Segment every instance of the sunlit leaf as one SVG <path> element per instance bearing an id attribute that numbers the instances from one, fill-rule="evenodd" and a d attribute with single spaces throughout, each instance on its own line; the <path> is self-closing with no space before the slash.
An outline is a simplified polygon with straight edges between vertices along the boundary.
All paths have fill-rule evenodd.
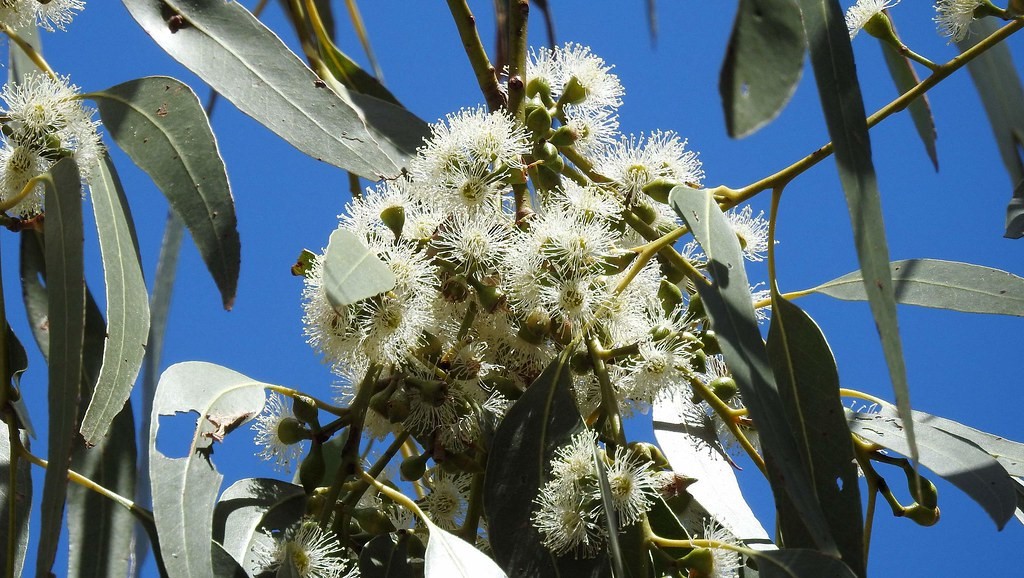
<path id="1" fill-rule="evenodd" d="M 11 499 L 9 479 L 11 448 L 9 430 L 4 423 L 0 430 L 0 469 L 3 473 L 3 478 L 0 482 L 0 549 L 0 567 L 7 568 L 9 563 L 8 554 L 13 553 L 14 561 L 10 564 L 14 571 L 14 576 L 21 576 L 27 553 L 30 536 L 30 512 L 32 500 L 32 491 L 31 464 L 25 460 L 18 460 L 16 474 L 16 486 L 13 499 L 14 509 L 10 509 Z M 21 442 L 25 447 L 29 447 L 29 437 L 23 432 L 19 432 Z M 12 526 L 10 518 L 13 512 L 15 519 Z M 13 541 L 13 549 L 9 550 L 7 545 Z M 14 535 L 8 533 L 13 526 Z"/>
<path id="2" fill-rule="evenodd" d="M 264 384 L 228 369 L 205 362 L 187 362 L 173 365 L 164 372 L 157 387 L 150 432 L 150 477 L 152 482 L 154 519 L 160 538 L 160 548 L 169 573 L 173 576 L 204 578 L 210 576 L 213 563 L 211 549 L 213 513 L 223 477 L 211 461 L 215 436 L 224 435 L 254 417 L 262 410 L 265 399 Z M 169 457 L 157 449 L 160 421 L 158 416 L 194 412 L 199 416 L 191 441 L 186 445 L 182 439 L 174 440 L 175 453 L 184 457 Z"/>
<path id="3" fill-rule="evenodd" d="M 142 272 L 133 223 L 126 199 L 116 172 L 108 157 L 104 157 L 97 165 L 97 171 L 90 185 L 104 271 L 107 309 L 107 323 L 103 362 L 96 380 L 91 399 L 82 421 L 81 431 L 87 445 L 96 445 L 107 432 L 109 425 L 125 405 L 142 364 L 149 328 L 148 294 Z"/>
<path id="4" fill-rule="evenodd" d="M 72 441 L 78 430 L 78 402 L 82 371 L 82 358 L 85 318 L 85 292 L 83 259 L 82 191 L 78 168 L 71 158 L 65 158 L 54 165 L 45 181 L 45 247 L 49 344 L 48 399 L 49 420 L 47 457 L 49 463 L 44 478 L 40 528 L 40 540 L 37 552 L 37 575 L 47 573 L 52 567 L 56 556 L 67 489 L 67 475 L 72 447 Z"/>
<path id="5" fill-rule="evenodd" d="M 308 155 L 373 180 L 398 175 L 407 158 L 411 157 L 427 132 L 426 124 L 404 109 L 368 96 L 354 93 L 340 95 L 328 88 L 268 29 L 237 2 L 218 0 L 123 0 L 130 13 L 164 50 L 195 73 L 240 109 Z"/>
<path id="6" fill-rule="evenodd" d="M 849 36 L 842 10 L 837 0 L 798 0 L 811 55 L 811 60 L 842 186 L 846 196 L 863 283 L 880 338 L 900 414 L 908 423 L 907 433 L 912 459 L 917 459 L 912 425 L 909 421 L 911 406 L 901 340 L 898 329 L 895 295 L 889 265 L 889 254 L 883 221 L 880 197 L 872 160 L 865 112 L 856 72 Z"/>
<path id="7" fill-rule="evenodd" d="M 817 324 L 802 310 L 777 294 L 772 295 L 772 321 L 767 340 L 767 349 L 772 367 L 800 454 L 809 473 L 826 518 L 843 560 L 859 576 L 865 576 L 867 563 L 864 559 L 863 526 L 857 468 L 855 464 L 852 442 L 839 393 L 839 375 L 831 349 Z M 780 523 L 787 547 L 813 547 L 813 540 L 798 540 L 799 531 L 791 527 L 784 510 L 780 510 Z"/>
<path id="8" fill-rule="evenodd" d="M 305 498 L 303 487 L 273 479 L 250 478 L 237 481 L 226 489 L 221 496 L 214 511 L 213 526 L 213 540 L 223 546 L 225 552 L 236 560 L 245 570 L 254 575 L 258 575 L 262 569 L 262 563 L 255 554 L 256 543 L 269 547 L 273 545 L 273 540 L 266 532 L 272 530 L 283 530 L 293 525 L 304 514 Z"/>
<path id="9" fill-rule="evenodd" d="M 437 526 L 428 520 L 424 519 L 429 531 L 429 535 L 424 560 L 424 578 L 504 578 L 506 575 L 492 559 L 471 544 Z"/>
<path id="10" fill-rule="evenodd" d="M 240 264 L 240 244 L 233 200 L 225 168 L 207 117 L 195 93 L 184 83 L 170 77 L 145 77 L 86 95 L 96 101 L 105 127 L 112 137 L 140 168 L 147 172 L 167 198 L 171 206 L 188 228 L 221 294 L 224 307 L 230 310 L 235 297 Z"/>
<path id="11" fill-rule="evenodd" d="M 509 409 L 494 434 L 490 447 L 502 449 L 502 459 L 488 460 L 484 492 L 484 508 L 487 516 L 489 537 L 497 563 L 512 576 L 553 576 L 570 568 L 564 575 L 584 577 L 608 576 L 609 568 L 607 556 L 576 560 L 572 556 L 556 557 L 542 545 L 540 533 L 532 526 L 531 517 L 536 506 L 533 501 L 546 481 L 550 460 L 559 447 L 569 442 L 571 435 L 584 427 L 571 392 L 572 382 L 568 360 L 569 353 L 563 353 L 550 364 Z"/>
<path id="12" fill-rule="evenodd" d="M 891 266 L 895 298 L 898 303 L 966 312 L 1024 316 L 1024 279 L 1007 272 L 987 267 L 965 263 L 928 259 L 894 261 Z M 861 271 L 856 271 L 815 287 L 812 291 L 825 294 L 842 300 L 866 300 Z"/>
<path id="13" fill-rule="evenodd" d="M 990 516 L 1001 530 L 1012 517 L 1017 507 L 1016 495 L 1011 477 L 999 462 L 972 442 L 917 421 L 915 430 L 918 434 L 918 446 L 920 450 L 920 463 L 963 491 L 980 505 Z M 891 410 L 880 413 L 849 413 L 848 418 L 851 431 L 869 441 L 907 456 L 909 452 L 903 421 Z"/>
<path id="14" fill-rule="evenodd" d="M 729 41 L 719 80 L 719 90 L 722 98 L 728 133 L 734 138 L 744 137 L 754 132 L 775 118 L 793 95 L 801 75 L 806 45 L 799 10 L 792 0 L 740 0 L 735 21 Z"/>
<path id="15" fill-rule="evenodd" d="M 813 485 L 802 464 L 795 437 L 791 431 L 756 320 L 742 253 L 737 236 L 709 191 L 676 186 L 669 195 L 670 204 L 689 227 L 708 259 L 708 270 L 715 282 L 710 285 L 701 280 L 695 283 L 709 316 L 712 328 L 716 331 L 726 363 L 740 388 L 743 400 L 757 426 L 762 443 L 769 482 L 778 501 L 787 496 L 821 549 L 837 553 L 836 545 L 813 489 Z"/>
<path id="16" fill-rule="evenodd" d="M 324 286 L 328 301 L 337 309 L 392 289 L 396 282 L 395 276 L 390 267 L 382 261 L 352 232 L 339 228 L 332 233 L 324 258 Z"/>
<path id="17" fill-rule="evenodd" d="M 916 130 L 936 171 L 938 170 L 938 162 L 936 146 L 937 133 L 927 93 L 923 94 L 911 102 L 907 107 Z M 879 43 L 888 69 L 897 89 L 901 95 L 913 88 L 920 82 L 919 78 L 909 58 L 901 54 L 886 41 L 879 39 Z"/>

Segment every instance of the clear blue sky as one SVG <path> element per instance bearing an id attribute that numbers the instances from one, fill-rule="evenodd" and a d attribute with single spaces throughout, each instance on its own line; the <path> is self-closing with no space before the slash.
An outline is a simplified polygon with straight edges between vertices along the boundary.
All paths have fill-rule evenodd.
<path id="1" fill-rule="evenodd" d="M 288 270 L 303 247 L 317 250 L 324 246 L 349 195 L 343 172 L 305 157 L 224 102 L 212 118 L 235 194 L 242 244 L 242 270 L 235 310 L 226 313 L 193 245 L 186 239 L 167 336 L 164 363 L 205 359 L 264 381 L 294 386 L 325 397 L 334 378 L 302 339 L 299 281 Z M 700 153 L 709 185 L 743 186 L 791 163 L 828 141 L 810 70 L 806 71 L 794 99 L 774 124 L 740 142 L 726 138 L 716 83 L 735 4 L 709 10 L 718 3 L 658 2 L 658 44 L 652 47 L 642 1 L 598 3 L 562 0 L 552 3 L 558 40 L 587 44 L 615 68 L 626 89 L 620 120 L 623 132 L 676 130 Z M 1023 241 L 1002 239 L 1005 206 L 1012 191 L 976 95 L 966 73 L 953 76 L 929 93 L 938 126 L 940 174 L 934 172 L 906 114 L 889 119 L 871 132 L 892 258 L 926 257 L 973 262 L 1024 275 Z M 1019 417 L 1019 346 L 1024 320 L 901 307 L 900 319 L 914 407 L 1017 440 L 1024 440 L 1024 427 Z M 410 109 L 428 121 L 482 102 L 444 3 L 377 0 L 360 3 L 389 88 Z M 1024 531 L 1015 520 L 1000 534 L 981 509 L 953 487 L 933 477 L 939 488 L 943 520 L 934 528 L 922 528 L 878 510 L 869 566 L 872 575 L 957 575 L 982 571 L 995 576 L 1019 574 L 1018 550 Z M 162 74 L 184 79 L 205 99 L 206 87 L 163 53 L 131 19 L 120 2 L 93 0 L 64 34 L 45 34 L 44 51 L 51 65 L 86 90 L 97 90 L 140 76 Z M 854 270 L 856 263 L 846 206 L 831 159 L 795 181 L 785 192 L 779 223 L 779 276 L 783 291 L 803 289 Z M 820 323 L 836 354 L 844 386 L 893 398 L 868 306 L 810 296 L 797 302 Z M 138 228 L 147 280 L 152 281 L 166 210 L 162 195 L 125 156 L 114 152 Z M 898 26 L 909 46 L 939 62 L 957 52 L 935 33 L 930 2 L 904 2 L 893 11 Z M 854 44 L 869 113 L 896 96 L 875 40 L 862 34 Z M 273 474 L 251 455 L 251 438 L 241 429 L 213 458 L 229 480 Z M 23 383 L 38 431 L 45 431 L 45 369 L 36 353 Z M 7 233 L 2 240 L 8 311 L 19 312 L 16 239 Z M 770 527 L 773 513 L 765 484 L 752 468 L 739 474 L 756 513 Z M 98 289 L 102 281 L 94 235 L 86 234 L 89 284 Z M 343 3 L 335 1 L 340 23 L 340 46 L 354 57 L 362 53 L 345 23 Z M 276 2 L 271 2 L 264 20 L 294 46 Z M 493 33 L 488 2 L 472 2 L 489 47 Z M 12 314 L 15 332 L 35 354 L 24 320 Z M 530 33 L 534 45 L 546 42 L 538 11 Z M 1024 37 L 1009 41 L 1019 67 L 1024 60 Z M 763 267 L 752 267 L 751 279 L 765 279 Z M 767 210 L 767 199 L 756 199 L 755 208 Z M 638 422 L 634 431 L 646 432 L 650 426 Z"/>

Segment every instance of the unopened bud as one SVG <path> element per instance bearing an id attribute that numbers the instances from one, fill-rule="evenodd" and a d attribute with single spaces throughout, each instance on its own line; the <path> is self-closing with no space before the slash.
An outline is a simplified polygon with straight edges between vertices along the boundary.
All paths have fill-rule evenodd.
<path id="1" fill-rule="evenodd" d="M 660 283 L 657 295 L 661 303 L 662 308 L 666 315 L 669 315 L 676 307 L 682 303 L 683 299 L 683 294 L 679 287 L 675 284 L 671 283 L 663 278 Z"/>
<path id="2" fill-rule="evenodd" d="M 723 401 L 728 401 L 734 397 L 738 391 L 738 386 L 735 380 L 732 377 L 726 376 L 715 378 L 709 385 L 716 397 Z"/>
<path id="3" fill-rule="evenodd" d="M 319 428 L 318 413 L 315 401 L 310 397 L 303 395 L 298 395 L 292 401 L 294 414 L 301 422 Z"/>
<path id="4" fill-rule="evenodd" d="M 320 485 L 324 477 L 326 466 L 323 456 L 322 447 L 320 443 L 313 443 L 308 454 L 300 466 L 299 471 L 299 480 L 304 490 L 307 495 L 312 494 L 313 490 Z"/>
<path id="5" fill-rule="evenodd" d="M 538 140 L 546 138 L 551 131 L 552 120 L 550 114 L 545 106 L 542 105 L 534 107 L 528 111 L 526 117 L 526 126 L 534 134 L 534 140 Z"/>
<path id="6" fill-rule="evenodd" d="M 937 523 L 940 518 L 940 512 L 938 508 L 928 508 L 918 504 L 914 504 L 904 509 L 903 516 L 913 521 L 922 526 L 931 526 Z"/>
<path id="7" fill-rule="evenodd" d="M 587 91 L 576 76 L 572 76 L 566 84 L 562 94 L 559 100 L 560 104 L 579 104 L 586 100 L 587 96 Z"/>
<path id="8" fill-rule="evenodd" d="M 427 460 L 429 459 L 429 454 L 425 454 L 416 456 L 411 456 L 403 460 L 400 466 L 400 475 L 403 480 L 408 481 L 415 481 L 421 479 L 425 472 Z"/>
<path id="9" fill-rule="evenodd" d="M 667 205 L 670 191 L 681 183 L 662 178 L 656 178 L 642 188 L 642 192 L 656 201 Z"/>
<path id="10" fill-rule="evenodd" d="M 402 205 L 386 207 L 380 214 L 381 221 L 391 230 L 394 235 L 396 240 L 401 238 L 406 218 L 405 208 Z"/>
<path id="11" fill-rule="evenodd" d="M 284 417 L 279 423 L 277 427 L 277 434 L 278 438 L 283 444 L 290 445 L 299 443 L 312 437 L 311 432 L 297 419 L 293 417 Z"/>

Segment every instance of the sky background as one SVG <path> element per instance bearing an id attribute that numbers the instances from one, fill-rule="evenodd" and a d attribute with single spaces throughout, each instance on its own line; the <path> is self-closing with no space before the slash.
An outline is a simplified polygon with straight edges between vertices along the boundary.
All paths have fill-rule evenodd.
<path id="1" fill-rule="evenodd" d="M 334 378 L 305 342 L 302 332 L 300 297 L 302 282 L 288 271 L 302 249 L 321 250 L 350 196 L 344 172 L 306 157 L 223 101 L 212 119 L 235 195 L 242 246 L 242 269 L 235 309 L 227 313 L 191 241 L 184 243 L 163 356 L 164 365 L 191 360 L 213 361 L 261 381 L 296 387 L 318 396 L 329 396 Z M 626 90 L 619 116 L 623 133 L 677 130 L 700 155 L 709 185 L 742 186 L 781 169 L 828 141 L 811 71 L 807 68 L 793 100 L 773 124 L 738 142 L 727 137 L 716 83 L 733 17 L 734 3 L 658 2 L 658 42 L 651 42 L 643 1 L 606 2 L 551 0 L 557 40 L 583 43 L 614 66 Z M 972 262 L 1024 275 L 1023 242 L 1002 238 L 1005 210 L 1012 189 L 967 72 L 949 78 L 929 93 L 938 129 L 939 174 L 934 171 L 906 113 L 892 117 L 870 132 L 892 259 L 925 257 Z M 1020 409 L 1019 345 L 1024 319 L 973 315 L 901 306 L 899 311 L 913 407 L 1016 440 L 1024 440 Z M 366 25 L 389 88 L 411 111 L 428 121 L 483 102 L 444 2 L 362 1 Z M 980 507 L 935 476 L 943 519 L 932 529 L 889 516 L 884 505 L 879 508 L 869 562 L 871 575 L 1017 575 L 1024 530 L 1014 519 L 1001 534 Z M 93 0 L 65 33 L 43 35 L 44 53 L 52 66 L 86 91 L 99 90 L 143 75 L 170 75 L 189 83 L 205 101 L 208 88 L 169 57 L 136 25 L 120 2 Z M 783 292 L 811 287 L 856 269 L 848 213 L 833 161 L 827 160 L 790 184 L 783 197 L 779 221 L 778 270 Z M 891 387 L 868 306 L 813 296 L 797 301 L 821 326 L 836 355 L 843 385 L 892 400 Z M 167 204 L 151 180 L 110 144 L 135 217 L 147 281 L 152 284 Z M 15 332 L 33 355 L 22 385 L 37 431 L 45 432 L 46 372 L 24 320 L 18 289 L 16 237 L 0 235 L 7 306 Z M 935 32 L 930 2 L 905 2 L 892 11 L 905 43 L 936 61 L 946 61 L 958 52 Z M 853 43 L 868 112 L 874 111 L 896 96 L 876 40 L 862 33 Z M 227 479 L 275 475 L 254 456 L 248 429 L 231 435 L 213 459 Z M 738 475 L 759 518 L 770 528 L 774 512 L 765 481 L 751 467 Z M 102 278 L 95 235 L 86 224 L 87 279 L 102 299 Z M 345 21 L 343 3 L 335 1 L 341 49 L 364 62 L 358 42 Z M 277 2 L 270 3 L 263 20 L 295 49 L 294 39 Z M 471 2 L 489 50 L 492 46 L 491 2 Z M 529 33 L 533 46 L 547 42 L 537 10 Z M 649 417 L 642 416 L 630 428 L 636 438 L 650 437 Z M 1019 68 L 1024 59 L 1024 37 L 1008 42 Z M 767 279 L 763 265 L 749 268 L 752 281 Z M 754 199 L 755 210 L 767 210 L 767 197 Z M 35 471 L 37 511 L 42 471 Z M 901 474 L 892 470 L 889 480 L 902 488 Z M 34 570 L 34 542 L 25 571 Z"/>

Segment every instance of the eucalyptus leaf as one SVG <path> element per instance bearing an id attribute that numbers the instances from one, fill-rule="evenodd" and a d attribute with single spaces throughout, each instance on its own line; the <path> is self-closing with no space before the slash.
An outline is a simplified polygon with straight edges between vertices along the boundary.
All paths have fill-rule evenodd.
<path id="1" fill-rule="evenodd" d="M 787 548 L 779 550 L 760 552 L 751 556 L 757 561 L 760 578 L 855 578 L 856 574 L 839 559 L 814 550 L 794 548 Z"/>
<path id="2" fill-rule="evenodd" d="M 140 168 L 147 172 L 187 227 L 221 294 L 224 307 L 230 309 L 235 298 L 240 264 L 240 243 L 233 200 L 224 164 L 204 110 L 193 90 L 178 80 L 167 77 L 147 77 L 129 81 L 85 96 L 96 101 L 105 127 L 112 137 Z"/>
<path id="3" fill-rule="evenodd" d="M 607 556 L 576 560 L 571 556 L 555 557 L 542 545 L 540 533 L 533 526 L 531 519 L 535 507 L 534 500 L 546 481 L 550 461 L 557 449 L 568 442 L 573 434 L 584 427 L 571 391 L 572 381 L 569 365 L 571 350 L 567 349 L 551 363 L 508 410 L 496 430 L 490 448 L 503 448 L 502 459 L 488 460 L 483 499 L 489 534 L 495 560 L 512 576 L 535 576 L 542 577 L 562 575 L 585 577 L 608 576 L 609 568 Z"/>
<path id="4" fill-rule="evenodd" d="M 696 480 L 685 488 L 700 507 L 733 535 L 750 547 L 758 548 L 766 546 L 773 547 L 770 536 L 751 510 L 739 487 L 732 463 L 720 441 L 710 417 L 702 411 L 695 412 L 692 406 L 682 400 L 663 396 L 653 403 L 653 419 L 654 433 L 661 450 L 668 460 L 675 474 Z"/>
<path id="5" fill-rule="evenodd" d="M 989 515 L 1001 530 L 1013 516 L 1017 506 L 1017 501 L 1012 479 L 998 461 L 971 442 L 941 430 L 918 422 L 916 426 L 921 464 L 959 488 L 979 504 Z M 882 413 L 860 413 L 850 412 L 848 416 L 851 431 L 869 441 L 907 456 L 910 450 L 906 438 L 905 422 L 890 412 Z"/>
<path id="6" fill-rule="evenodd" d="M 213 520 L 213 540 L 221 545 L 226 553 L 233 558 L 250 574 L 258 575 L 263 565 L 254 554 L 257 543 L 272 547 L 273 541 L 264 530 L 284 530 L 293 525 L 303 515 L 305 506 L 305 494 L 300 486 L 277 480 L 261 478 L 248 478 L 236 482 L 223 491 L 214 511 Z"/>
<path id="7" fill-rule="evenodd" d="M 1017 183 L 1010 201 L 1007 208 L 1006 227 L 1005 237 L 1014 239 L 1024 237 L 1024 176 Z"/>
<path id="8" fill-rule="evenodd" d="M 918 461 L 910 417 L 911 406 L 901 339 L 898 329 L 895 295 L 889 265 L 889 254 L 883 221 L 880 197 L 872 160 L 866 117 L 847 27 L 838 0 L 797 0 L 802 12 L 804 27 L 810 48 L 811 60 L 842 186 L 848 205 L 863 284 L 881 341 L 900 414 L 907 423 L 907 435 L 911 460 Z"/>
<path id="9" fill-rule="evenodd" d="M 159 533 L 161 553 L 171 576 L 205 578 L 211 575 L 213 564 L 211 549 L 213 514 L 223 475 L 219 473 L 211 460 L 214 442 L 256 416 L 262 409 L 265 401 L 264 384 L 229 369 L 205 362 L 187 362 L 173 365 L 162 374 L 155 397 L 150 435 L 150 477 L 152 482 L 154 519 Z M 174 458 L 164 455 L 157 447 L 160 423 L 159 416 L 193 411 L 198 414 L 197 425 L 189 444 L 177 452 L 185 457 Z"/>
<path id="10" fill-rule="evenodd" d="M 129 397 L 143 360 L 149 328 L 148 294 L 142 272 L 133 223 L 126 199 L 115 169 L 109 158 L 104 154 L 90 185 L 104 271 L 107 309 L 107 323 L 103 360 L 92 393 L 91 399 L 82 421 L 81 432 L 87 445 L 96 445 L 106 433 L 115 416 L 121 411 Z"/>
<path id="11" fill-rule="evenodd" d="M 330 89 L 283 44 L 280 39 L 237 2 L 220 0 L 123 0 L 130 13 L 160 46 L 244 112 L 308 155 L 373 180 L 398 175 L 407 158 L 411 157 L 428 132 L 426 124 L 404 109 L 365 95 L 338 93 Z"/>
<path id="12" fill-rule="evenodd" d="M 937 133 L 927 93 L 923 94 L 911 101 L 907 107 L 917 133 L 935 170 L 939 167 L 936 147 Z M 878 39 L 888 69 L 897 89 L 901 95 L 913 88 L 920 82 L 919 78 L 909 58 L 900 53 L 886 41 Z"/>
<path id="13" fill-rule="evenodd" d="M 48 464 L 44 478 L 40 528 L 40 542 L 37 552 L 36 575 L 43 577 L 48 576 L 56 557 L 67 491 L 67 477 L 73 440 L 78 430 L 78 402 L 80 390 L 85 319 L 85 293 L 83 251 L 82 197 L 80 174 L 72 158 L 65 158 L 56 163 L 44 180 L 46 216 L 45 227 L 45 247 L 49 341 L 48 397 L 49 411 L 48 446 L 47 450 Z"/>
<path id="14" fill-rule="evenodd" d="M 506 575 L 494 561 L 471 544 L 433 524 L 430 520 L 424 518 L 429 534 L 424 560 L 424 578 L 505 578 Z"/>
<path id="15" fill-rule="evenodd" d="M 0 427 L 0 505 L 0 549 L 0 568 L 7 568 L 9 563 L 8 554 L 13 552 L 14 560 L 10 564 L 14 571 L 14 576 L 21 576 L 28 549 L 30 534 L 30 513 L 32 501 L 32 488 L 31 465 L 27 460 L 21 459 L 17 461 L 15 476 L 16 486 L 11 495 L 10 478 L 11 457 L 12 451 L 8 427 Z M 18 432 L 22 446 L 29 448 L 29 439 L 25 432 Z M 9 533 L 11 528 L 15 529 L 13 536 Z M 12 525 L 10 518 L 13 514 L 15 518 Z M 13 549 L 7 546 L 13 542 Z"/>
<path id="16" fill-rule="evenodd" d="M 839 554 L 810 479 L 802 463 L 796 440 L 791 430 L 756 319 L 740 246 L 736 235 L 710 191 L 677 186 L 669 194 L 670 204 L 689 227 L 708 259 L 708 270 L 715 281 L 713 285 L 700 278 L 695 283 L 709 316 L 711 326 L 717 334 L 726 363 L 739 387 L 743 400 L 756 424 L 762 443 L 769 482 L 778 502 L 787 496 L 822 551 Z"/>
<path id="17" fill-rule="evenodd" d="M 799 10 L 793 0 L 740 0 L 719 80 L 719 90 L 722 99 L 728 133 L 735 139 L 751 134 L 777 117 L 794 93 L 801 76 L 806 46 Z"/>
<path id="18" fill-rule="evenodd" d="M 325 253 L 323 265 L 324 285 L 327 298 L 333 307 L 340 308 L 390 290 L 395 287 L 396 279 L 390 267 L 382 261 L 352 232 L 339 228 L 332 233 Z"/>
<path id="19" fill-rule="evenodd" d="M 371 539 L 360 552 L 359 561 L 360 577 L 365 578 L 407 578 L 413 575 L 408 559 L 408 532 L 390 533 L 379 535 Z"/>
<path id="20" fill-rule="evenodd" d="M 863 519 L 857 469 L 854 460 L 853 446 L 839 393 L 839 374 L 831 349 L 817 324 L 800 308 L 772 292 L 772 321 L 767 340 L 767 351 L 792 430 L 797 439 L 797 446 L 844 562 L 858 576 L 866 576 L 863 537 Z M 799 528 L 793 533 L 785 509 L 780 509 L 779 519 L 787 548 L 813 546 L 813 540 L 798 540 Z"/>
<path id="21" fill-rule="evenodd" d="M 1024 278 L 997 269 L 965 263 L 930 259 L 915 259 L 891 262 L 891 269 L 895 298 L 898 303 L 966 312 L 1024 316 Z M 856 271 L 815 287 L 811 291 L 844 300 L 866 300 L 861 271 Z"/>
<path id="22" fill-rule="evenodd" d="M 9 50 L 9 63 L 8 82 L 20 82 L 25 75 L 41 71 L 36 63 L 22 50 L 19 47 L 11 46 Z M 34 22 L 27 26 L 17 29 L 16 33 L 23 41 L 34 48 L 38 54 L 42 54 L 42 43 L 38 27 Z"/>
<path id="23" fill-rule="evenodd" d="M 28 369 L 28 359 L 26 350 L 8 323 L 6 330 L 7 372 L 6 383 L 20 392 L 20 376 Z M 34 438 L 35 433 L 30 414 L 26 405 L 24 396 L 20 396 L 15 400 L 8 400 L 8 404 L 13 411 L 18 421 L 17 427 L 25 431 L 29 437 Z"/>

